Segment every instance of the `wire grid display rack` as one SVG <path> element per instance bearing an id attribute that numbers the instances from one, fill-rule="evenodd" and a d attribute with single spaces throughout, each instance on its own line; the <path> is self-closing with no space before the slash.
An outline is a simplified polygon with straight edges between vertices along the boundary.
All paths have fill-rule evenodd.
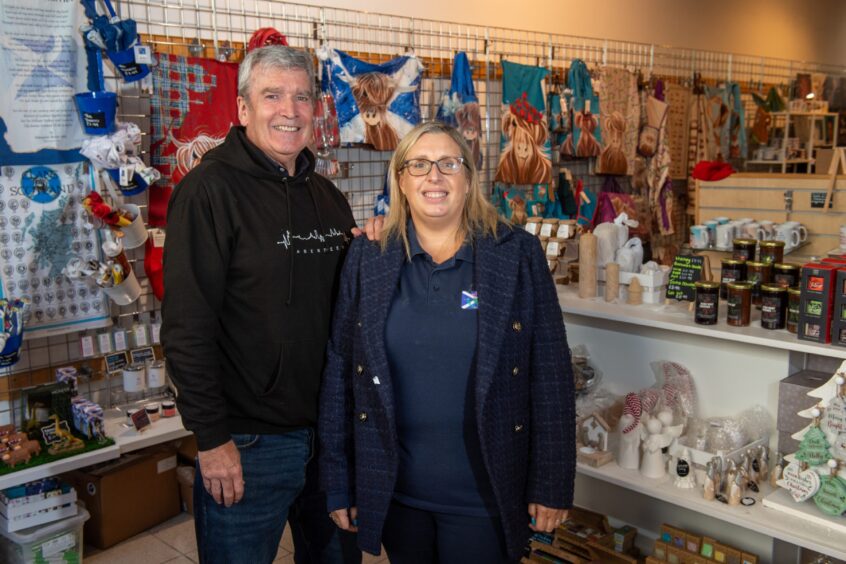
<path id="1" fill-rule="evenodd" d="M 731 80 L 739 82 L 745 92 L 759 91 L 773 84 L 785 91 L 797 72 L 815 72 L 838 76 L 846 75 L 845 67 L 656 45 L 405 17 L 266 0 L 118 0 L 115 5 L 120 17 L 135 19 L 139 31 L 157 52 L 240 60 L 249 37 L 259 27 L 274 27 L 287 36 L 290 45 L 313 50 L 324 44 L 376 63 L 413 51 L 425 65 L 420 98 L 422 119 L 433 120 L 443 92 L 449 85 L 453 57 L 456 51 L 465 51 L 471 62 L 483 122 L 481 179 L 485 188 L 491 190 L 499 153 L 502 89 L 500 64 L 502 60 L 545 67 L 553 74 L 564 76 L 572 59 L 582 59 L 592 68 L 608 65 L 635 69 L 646 77 L 655 76 L 688 84 L 696 71 L 708 82 Z M 382 191 L 389 154 L 354 145 L 337 151 L 343 174 L 334 181 L 347 196 L 359 225 L 372 215 L 376 198 Z M 51 380 L 50 368 L 81 359 L 80 338 L 95 331 L 25 341 L 21 362 L 0 374 L 7 393 Z M 145 293 L 133 305 L 113 308 L 115 325 L 128 329 L 135 321 L 146 322 L 159 320 L 159 307 L 143 274 L 143 249 L 129 253 Z M 143 133 L 150 131 L 150 97 L 136 84 L 125 84 L 113 75 L 107 77 L 107 88 L 120 93 L 120 119 L 138 123 Z M 112 404 L 113 388 L 110 378 L 100 378 L 82 391 L 104 405 Z M 568 161 L 565 165 L 588 185 L 598 188 L 603 179 L 592 175 L 591 160 Z M 0 399 L 0 424 L 15 422 L 15 402 Z M 130 199 L 146 211 L 146 195 Z M 145 156 L 149 149 L 149 139 L 145 134 L 143 148 Z M 747 93 L 748 115 L 752 115 L 751 98 Z"/>
<path id="2" fill-rule="evenodd" d="M 767 85 L 787 86 L 798 71 L 843 75 L 846 68 L 772 58 L 683 49 L 665 46 L 447 22 L 265 0 L 123 0 L 118 3 L 121 16 L 136 19 L 140 31 L 152 38 L 155 50 L 169 52 L 185 50 L 230 60 L 239 60 L 250 35 L 260 27 L 274 27 L 284 34 L 291 45 L 312 50 L 325 44 L 375 62 L 412 52 L 422 59 L 425 67 L 421 89 L 421 112 L 424 120 L 433 119 L 444 90 L 448 87 L 453 54 L 464 50 L 471 62 L 484 125 L 482 183 L 490 190 L 499 154 L 499 127 L 502 94 L 500 60 L 544 67 L 562 77 L 572 59 L 579 58 L 592 67 L 608 65 L 637 69 L 645 76 L 658 76 L 685 83 L 698 71 L 706 81 L 739 81 L 745 91 L 760 90 Z M 338 159 L 344 164 L 342 177 L 335 181 L 348 198 L 359 223 L 371 215 L 376 196 L 382 191 L 386 166 L 390 154 L 359 147 L 341 148 Z M 569 163 L 577 174 L 590 172 L 589 162 Z"/>

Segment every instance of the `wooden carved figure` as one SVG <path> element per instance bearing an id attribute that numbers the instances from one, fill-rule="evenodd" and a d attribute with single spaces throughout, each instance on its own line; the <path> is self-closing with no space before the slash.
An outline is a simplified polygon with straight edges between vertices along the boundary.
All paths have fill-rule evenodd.
<path id="1" fill-rule="evenodd" d="M 732 506 L 736 506 L 740 504 L 740 501 L 743 495 L 743 489 L 742 485 L 743 481 L 743 476 L 739 472 L 729 487 L 728 503 Z"/>
<path id="2" fill-rule="evenodd" d="M 715 499 L 717 487 L 716 486 L 716 479 L 714 463 L 709 461 L 706 465 L 706 475 L 703 494 L 704 499 L 710 501 Z"/>

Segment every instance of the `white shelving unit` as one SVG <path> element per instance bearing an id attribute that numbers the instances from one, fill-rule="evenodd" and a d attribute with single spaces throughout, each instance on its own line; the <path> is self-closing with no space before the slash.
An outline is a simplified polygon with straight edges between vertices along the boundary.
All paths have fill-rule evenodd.
<path id="1" fill-rule="evenodd" d="M 776 130 L 781 129 L 781 134 L 777 136 L 782 140 L 781 158 L 770 160 L 750 159 L 745 162 L 747 167 L 752 166 L 756 170 L 760 170 L 760 166 L 765 166 L 769 172 L 779 172 L 783 174 L 797 171 L 793 165 L 804 164 L 808 165 L 805 172 L 809 173 L 822 172 L 816 170 L 816 150 L 822 148 L 832 148 L 836 145 L 836 141 L 839 122 L 839 114 L 835 113 L 811 112 L 772 112 L 773 124 L 773 136 Z M 796 129 L 800 121 L 803 125 L 807 124 L 807 136 L 803 137 L 797 132 L 791 137 L 798 137 L 806 150 L 806 158 L 786 158 L 786 143 L 791 134 L 791 125 Z M 819 122 L 824 135 L 828 120 L 833 121 L 833 138 L 825 141 L 818 141 L 815 131 Z"/>
<path id="2" fill-rule="evenodd" d="M 129 428 L 124 425 L 126 418 L 124 412 L 116 409 L 106 410 L 105 430 L 107 435 L 115 440 L 114 445 L 57 461 L 12 473 L 0 477 L 0 490 L 35 480 L 56 475 L 102 462 L 119 458 L 123 454 L 190 435 L 191 433 L 184 428 L 180 416 L 169 418 L 162 418 L 140 433 L 133 428 Z"/>
<path id="3" fill-rule="evenodd" d="M 763 405 L 772 417 L 773 427 L 777 413 L 779 381 L 812 361 L 839 365 L 846 356 L 846 349 L 799 340 L 787 331 L 770 331 L 760 327 L 759 314 L 754 311 L 751 325 L 743 328 L 727 326 L 723 309 L 718 325 L 696 326 L 688 302 L 654 305 L 607 304 L 602 298 L 579 300 L 575 286 L 561 286 L 559 290 L 559 302 L 563 312 L 570 346 L 585 345 L 601 378 L 601 384 L 617 396 L 653 385 L 656 381 L 650 363 L 663 360 L 679 362 L 691 371 L 696 388 L 700 417 L 732 416 L 756 405 Z M 760 555 L 763 562 L 787 562 L 796 557 L 796 547 L 803 547 L 846 560 L 846 535 L 763 506 L 762 499 L 772 492 L 768 487 L 754 496 L 758 502 L 752 507 L 730 507 L 717 501 L 708 502 L 702 498 L 701 489 L 686 491 L 675 488 L 670 479 L 650 480 L 633 471 L 623 470 L 613 462 L 600 468 L 578 465 L 575 503 L 636 525 L 644 534 L 656 536 L 661 523 L 675 524 L 697 534 L 708 535 Z M 775 447 L 775 438 L 771 436 L 771 447 Z"/>

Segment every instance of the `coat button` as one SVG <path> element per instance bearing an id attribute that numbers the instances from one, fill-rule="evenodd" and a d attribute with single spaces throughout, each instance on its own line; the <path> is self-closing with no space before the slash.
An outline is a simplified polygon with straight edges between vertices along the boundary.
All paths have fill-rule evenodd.
<path id="1" fill-rule="evenodd" d="M 362 323 L 363 322 L 359 321 L 358 320 L 357 325 L 360 329 L 362 327 Z"/>
<path id="2" fill-rule="evenodd" d="M 524 427 L 523 426 L 522 424 L 516 424 L 514 427 L 514 432 L 517 433 L 522 432 Z"/>
<path id="3" fill-rule="evenodd" d="M 512 371 L 512 373 L 515 377 L 516 376 L 519 374 L 519 368 L 515 366 Z"/>
<path id="4" fill-rule="evenodd" d="M 518 321 L 514 321 L 512 325 L 512 330 L 513 328 L 514 332 L 520 332 L 522 329 L 522 324 Z"/>
<path id="5" fill-rule="evenodd" d="M 368 418 L 368 416 L 366 412 L 361 412 L 358 416 L 359 420 L 362 422 L 366 422 Z"/>
<path id="6" fill-rule="evenodd" d="M 356 373 L 359 375 L 361 375 L 364 371 L 364 367 L 361 365 L 357 365 L 356 369 Z"/>

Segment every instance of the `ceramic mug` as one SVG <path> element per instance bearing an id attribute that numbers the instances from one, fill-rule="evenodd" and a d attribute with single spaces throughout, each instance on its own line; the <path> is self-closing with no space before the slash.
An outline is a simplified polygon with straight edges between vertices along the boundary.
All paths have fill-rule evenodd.
<path id="1" fill-rule="evenodd" d="M 709 247 L 709 235 L 708 228 L 704 225 L 694 225 L 690 227 L 690 246 L 695 249 L 704 249 Z"/>
<path id="2" fill-rule="evenodd" d="M 789 225 L 791 229 L 797 232 L 799 236 L 799 242 L 801 243 L 806 241 L 808 237 L 808 232 L 807 228 L 797 221 L 788 221 L 782 225 Z"/>
<path id="3" fill-rule="evenodd" d="M 743 224 L 741 231 L 742 237 L 751 239 L 762 240 L 765 236 L 765 232 L 761 228 L 760 224 L 756 222 L 751 222 Z"/>
<path id="4" fill-rule="evenodd" d="M 800 236 L 801 238 L 800 232 L 791 225 L 787 223 L 783 223 L 776 226 L 775 236 L 775 240 L 782 241 L 785 243 L 785 251 L 789 251 L 796 247 L 801 241 Z"/>
<path id="5" fill-rule="evenodd" d="M 840 248 L 842 249 L 846 249 L 846 225 L 842 225 L 840 228 L 839 234 Z"/>
<path id="6" fill-rule="evenodd" d="M 707 229 L 708 230 L 709 242 L 713 245 L 716 240 L 717 234 L 717 230 L 718 222 L 715 220 L 708 220 L 703 222 Z"/>
<path id="7" fill-rule="evenodd" d="M 735 225 L 729 223 L 717 225 L 714 246 L 720 250 L 731 250 L 733 241 L 735 238 Z"/>
<path id="8" fill-rule="evenodd" d="M 720 225 L 726 224 L 730 222 L 730 218 L 729 218 L 725 216 L 721 216 L 719 217 L 712 218 Z"/>
<path id="9" fill-rule="evenodd" d="M 765 240 L 771 240 L 775 233 L 775 222 L 768 220 L 760 220 L 759 223 L 761 229 L 765 235 Z"/>

